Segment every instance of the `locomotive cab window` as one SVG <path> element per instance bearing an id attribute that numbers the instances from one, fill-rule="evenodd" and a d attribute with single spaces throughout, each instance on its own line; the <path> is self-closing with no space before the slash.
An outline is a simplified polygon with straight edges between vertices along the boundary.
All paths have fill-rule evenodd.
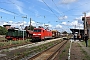
<path id="1" fill-rule="evenodd" d="M 41 32 L 41 29 L 35 29 L 34 32 Z"/>

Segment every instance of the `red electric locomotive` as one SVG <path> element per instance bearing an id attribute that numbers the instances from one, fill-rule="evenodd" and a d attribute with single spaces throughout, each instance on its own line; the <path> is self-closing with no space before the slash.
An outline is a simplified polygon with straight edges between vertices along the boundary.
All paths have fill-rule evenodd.
<path id="1" fill-rule="evenodd" d="M 32 41 L 40 41 L 48 38 L 52 38 L 52 31 L 51 31 L 47 29 L 45 29 L 41 27 L 37 28 L 34 28 L 33 32 Z"/>

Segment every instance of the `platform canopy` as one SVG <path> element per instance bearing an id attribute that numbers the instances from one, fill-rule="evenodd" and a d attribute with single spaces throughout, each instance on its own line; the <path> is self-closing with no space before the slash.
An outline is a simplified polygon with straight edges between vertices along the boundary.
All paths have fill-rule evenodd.
<path id="1" fill-rule="evenodd" d="M 69 29 L 72 31 L 72 35 L 73 34 L 77 33 L 84 34 L 84 30 L 82 29 Z"/>

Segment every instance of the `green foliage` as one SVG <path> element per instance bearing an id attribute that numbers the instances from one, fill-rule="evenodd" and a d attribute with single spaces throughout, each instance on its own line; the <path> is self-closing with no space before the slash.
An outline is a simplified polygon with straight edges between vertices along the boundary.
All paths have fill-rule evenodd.
<path id="1" fill-rule="evenodd" d="M 31 28 L 30 26 L 26 26 L 25 29 L 26 30 L 33 30 L 35 27 L 31 25 Z"/>
<path id="2" fill-rule="evenodd" d="M 63 32 L 61 33 L 63 34 L 67 34 L 67 32 L 65 31 Z"/>
<path id="3" fill-rule="evenodd" d="M 1 26 L 0 27 L 0 35 L 5 35 L 7 32 L 6 28 Z"/>

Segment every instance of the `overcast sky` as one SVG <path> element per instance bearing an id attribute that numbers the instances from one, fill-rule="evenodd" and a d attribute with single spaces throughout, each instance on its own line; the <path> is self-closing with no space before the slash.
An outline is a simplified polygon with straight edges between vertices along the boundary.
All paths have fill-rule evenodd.
<path id="1" fill-rule="evenodd" d="M 86 12 L 86 16 L 90 16 L 90 7 L 89 9 L 90 4 L 90 0 L 0 0 L 0 26 L 2 26 L 6 24 L 10 24 L 13 27 L 19 27 L 19 29 L 21 24 L 22 26 L 24 22 L 24 26 L 29 26 L 30 22 L 30 17 L 32 20 L 32 25 L 35 26 L 40 26 L 49 25 L 49 27 L 52 31 L 52 29 L 54 30 L 56 29 L 62 32 L 63 31 L 65 31 L 70 32 L 70 28 L 78 28 L 83 29 L 82 15 L 83 16 L 85 15 L 82 13 Z M 28 18 L 23 18 L 23 17 L 27 17 Z"/>

